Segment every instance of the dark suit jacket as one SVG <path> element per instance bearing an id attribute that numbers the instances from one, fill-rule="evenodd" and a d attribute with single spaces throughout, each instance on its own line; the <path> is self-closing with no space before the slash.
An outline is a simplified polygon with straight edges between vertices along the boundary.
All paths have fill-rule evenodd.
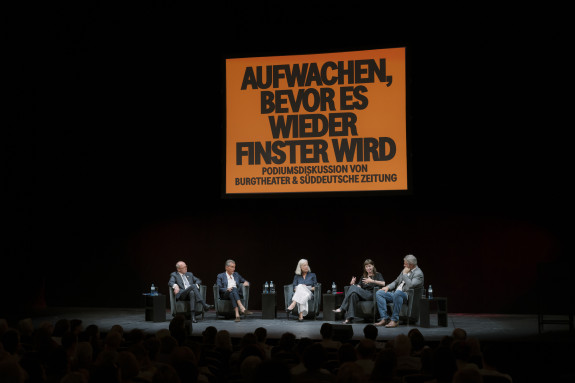
<path id="1" fill-rule="evenodd" d="M 224 272 L 217 275 L 217 283 L 220 295 L 220 297 L 224 295 L 227 290 L 227 279 L 226 272 Z M 232 275 L 241 294 L 241 288 L 240 288 L 242 283 L 246 282 L 246 281 L 239 273 L 235 272 Z"/>
<path id="2" fill-rule="evenodd" d="M 180 288 L 180 290 L 178 294 L 176 294 L 176 299 L 178 299 L 180 295 L 185 289 L 183 280 L 179 272 L 175 271 L 170 274 L 169 287 L 171 290 L 174 284 L 177 284 Z M 190 272 L 185 273 L 185 274 L 190 284 L 195 284 L 200 285 L 202 281 L 198 278 L 194 276 L 192 272 Z"/>

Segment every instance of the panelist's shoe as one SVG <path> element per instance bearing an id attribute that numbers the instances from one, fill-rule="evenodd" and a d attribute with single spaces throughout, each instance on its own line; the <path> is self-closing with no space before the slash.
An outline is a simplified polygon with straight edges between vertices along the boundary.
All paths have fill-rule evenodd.
<path id="1" fill-rule="evenodd" d="M 204 306 L 204 310 L 207 311 L 214 309 L 216 307 L 213 305 L 207 304 L 205 305 Z"/>
<path id="2" fill-rule="evenodd" d="M 197 319 L 194 317 L 192 317 L 191 320 L 192 323 L 198 323 Z"/>
<path id="3" fill-rule="evenodd" d="M 341 313 L 342 312 L 341 308 L 336 309 L 332 310 L 334 313 Z"/>
<path id="4" fill-rule="evenodd" d="M 392 321 L 391 321 L 384 327 L 389 328 L 393 328 L 398 327 L 398 322 Z"/>
<path id="5" fill-rule="evenodd" d="M 252 312 L 248 310 L 246 310 L 242 311 L 242 314 L 245 315 L 250 315 L 254 314 Z"/>
<path id="6" fill-rule="evenodd" d="M 234 321 L 235 322 L 240 322 L 241 318 L 240 320 L 240 317 L 236 317 Z"/>
<path id="7" fill-rule="evenodd" d="M 390 319 L 388 318 L 386 319 L 382 319 L 381 321 L 374 324 L 376 326 L 385 326 L 390 323 Z"/>

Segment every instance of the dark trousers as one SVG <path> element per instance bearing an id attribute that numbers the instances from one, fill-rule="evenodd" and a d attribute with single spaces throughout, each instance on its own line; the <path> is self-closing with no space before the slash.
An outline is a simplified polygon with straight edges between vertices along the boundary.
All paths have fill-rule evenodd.
<path id="1" fill-rule="evenodd" d="M 355 307 L 358 301 L 363 300 L 369 300 L 373 299 L 373 292 L 368 290 L 363 289 L 357 285 L 353 285 L 349 287 L 340 307 L 345 313 L 345 317 L 349 319 L 355 317 Z"/>
<path id="2" fill-rule="evenodd" d="M 200 292 L 198 288 L 195 284 L 193 284 L 183 291 L 182 289 L 176 297 L 177 300 L 181 301 L 185 300 L 189 300 L 190 304 L 190 309 L 193 315 L 195 313 L 195 309 L 196 303 L 200 303 L 202 307 L 206 305 L 202 298 Z"/>
<path id="3" fill-rule="evenodd" d="M 232 290 L 231 291 L 227 291 L 221 295 L 221 299 L 230 300 L 234 308 L 238 307 L 237 302 L 239 300 L 243 298 L 243 295 L 241 289 L 236 288 L 232 288 Z"/>

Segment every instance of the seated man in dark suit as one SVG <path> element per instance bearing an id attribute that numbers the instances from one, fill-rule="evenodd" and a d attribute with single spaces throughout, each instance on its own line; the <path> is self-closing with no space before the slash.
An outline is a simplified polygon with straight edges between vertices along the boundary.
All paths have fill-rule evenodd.
<path id="1" fill-rule="evenodd" d="M 230 299 L 235 311 L 235 321 L 240 322 L 240 314 L 250 315 L 252 312 L 247 311 L 241 302 L 241 298 L 243 298 L 241 285 L 249 286 L 249 282 L 242 277 L 239 273 L 235 272 L 236 263 L 232 260 L 227 260 L 225 264 L 225 272 L 218 274 L 217 279 L 217 284 L 219 291 L 220 299 Z"/>
<path id="2" fill-rule="evenodd" d="M 214 308 L 214 306 L 206 304 L 203 300 L 198 287 L 201 283 L 201 280 L 193 275 L 192 273 L 187 271 L 187 266 L 185 262 L 179 261 L 176 265 L 177 271 L 171 273 L 169 283 L 169 287 L 173 289 L 177 301 L 188 300 L 190 301 L 191 319 L 193 323 L 197 323 L 195 316 L 195 308 L 197 303 L 203 306 L 204 310 L 208 310 Z"/>

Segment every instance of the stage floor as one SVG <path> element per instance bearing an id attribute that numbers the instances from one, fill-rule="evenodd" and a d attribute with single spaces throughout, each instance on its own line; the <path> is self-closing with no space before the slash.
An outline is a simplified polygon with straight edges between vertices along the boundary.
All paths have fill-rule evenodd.
<path id="1" fill-rule="evenodd" d="M 466 314 L 448 313 L 448 327 L 437 327 L 437 315 L 431 315 L 431 328 L 423 328 L 417 325 L 403 325 L 393 329 L 379 328 L 378 340 L 388 340 L 415 327 L 421 331 L 427 341 L 438 341 L 443 337 L 452 333 L 454 328 L 461 328 L 467 331 L 468 335 L 483 341 L 538 341 L 545 340 L 575 342 L 575 334 L 569 333 L 567 325 L 545 325 L 542 335 L 538 333 L 537 315 Z M 171 315 L 166 310 L 166 320 L 162 322 L 145 321 L 144 308 L 101 308 L 63 307 L 46 309 L 36 313 L 32 318 L 35 327 L 43 321 L 54 323 L 60 319 L 81 319 L 84 327 L 91 324 L 97 325 L 102 332 L 106 332 L 115 324 L 121 325 L 126 332 L 136 328 L 149 333 L 168 328 Z M 199 318 L 198 323 L 193 324 L 192 335 L 199 336 L 206 327 L 213 326 L 220 330 L 225 329 L 234 337 L 239 337 L 260 327 L 267 328 L 269 339 L 277 339 L 285 332 L 293 332 L 298 338 L 307 337 L 320 340 L 320 328 L 323 323 L 322 314 L 315 320 L 306 320 L 300 323 L 293 318 L 287 321 L 285 313 L 279 311 L 276 319 L 262 319 L 261 311 L 254 311 L 252 315 L 238 323 L 230 319 L 216 319 L 215 311 L 208 311 L 203 320 Z M 353 330 L 353 339 L 357 340 L 363 338 L 363 328 L 368 322 L 358 321 L 350 325 Z M 341 321 L 332 321 L 331 324 L 341 324 Z"/>

